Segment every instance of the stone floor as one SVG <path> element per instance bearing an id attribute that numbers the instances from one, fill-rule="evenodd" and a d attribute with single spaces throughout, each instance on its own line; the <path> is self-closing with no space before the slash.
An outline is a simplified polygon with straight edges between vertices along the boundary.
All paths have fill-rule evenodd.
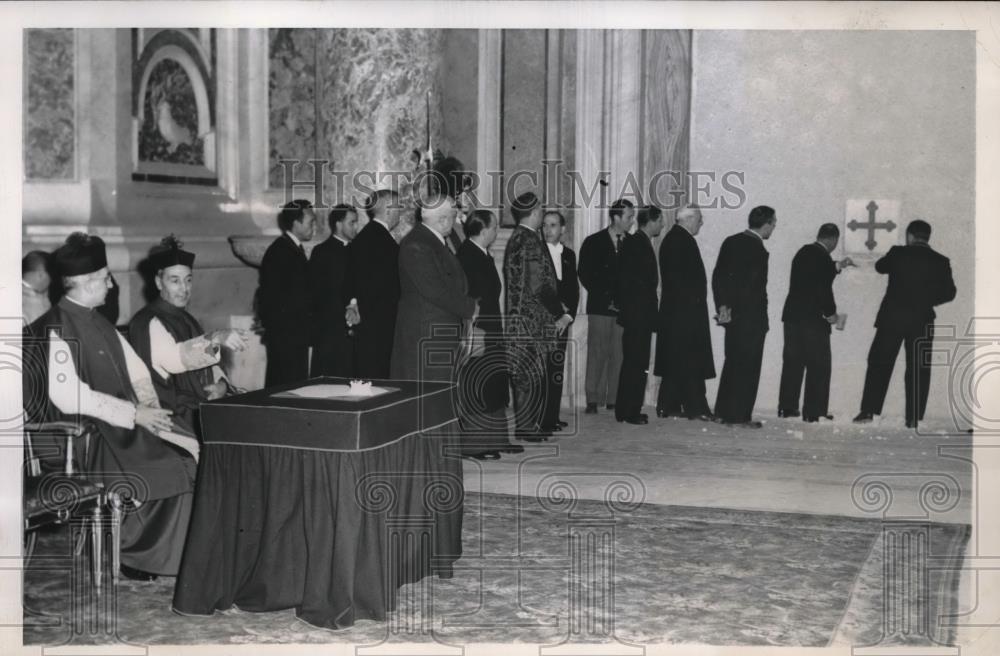
<path id="1" fill-rule="evenodd" d="M 527 446 L 524 455 L 505 455 L 500 461 L 465 461 L 467 490 L 528 495 L 544 494 L 548 488 L 572 489 L 583 498 L 600 499 L 609 493 L 621 494 L 633 489 L 645 502 L 704 507 L 878 517 L 880 482 L 892 488 L 892 506 L 884 510 L 892 516 L 926 516 L 922 503 L 934 512 L 927 519 L 938 522 L 971 523 L 971 435 L 948 433 L 949 422 L 929 420 L 916 432 L 903 428 L 902 418 L 884 417 L 880 423 L 858 427 L 847 418 L 815 424 L 758 415 L 766 424 L 760 430 L 744 430 L 682 419 L 660 419 L 647 407 L 651 420 L 646 427 L 615 422 L 612 411 L 590 416 L 563 408 L 563 418 L 571 427 L 544 444 Z M 947 496 L 935 499 L 927 496 L 936 489 Z"/>

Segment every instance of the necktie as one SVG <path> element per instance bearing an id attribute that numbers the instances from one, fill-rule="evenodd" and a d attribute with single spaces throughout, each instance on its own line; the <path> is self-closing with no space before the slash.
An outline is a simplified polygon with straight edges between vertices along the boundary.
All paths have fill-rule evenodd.
<path id="1" fill-rule="evenodd" d="M 621 249 L 622 245 L 623 235 L 619 233 L 616 237 L 616 254 L 620 254 Z"/>
<path id="2" fill-rule="evenodd" d="M 306 256 L 303 244 L 298 244 L 298 248 L 303 257 L 307 257 Z"/>

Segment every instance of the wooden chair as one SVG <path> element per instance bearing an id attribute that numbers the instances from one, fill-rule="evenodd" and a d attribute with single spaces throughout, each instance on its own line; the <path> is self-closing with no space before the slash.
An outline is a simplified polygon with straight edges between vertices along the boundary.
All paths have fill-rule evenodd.
<path id="1" fill-rule="evenodd" d="M 25 567 L 35 548 L 37 529 L 54 524 L 64 524 L 77 517 L 83 517 L 85 524 L 84 534 L 89 533 L 92 547 L 91 552 L 92 579 L 95 589 L 100 592 L 103 584 L 104 528 L 108 519 L 107 510 L 110 506 L 112 545 L 111 550 L 112 582 L 117 586 L 120 567 L 120 533 L 122 506 L 116 495 L 109 495 L 102 484 L 89 480 L 84 472 L 79 472 L 74 459 L 83 440 L 81 462 L 86 462 L 92 433 L 84 425 L 73 422 L 48 422 L 25 425 L 26 469 L 24 477 L 23 514 L 25 537 Z M 61 471 L 43 473 L 35 441 L 43 435 L 66 441 L 60 446 L 63 454 Z"/>

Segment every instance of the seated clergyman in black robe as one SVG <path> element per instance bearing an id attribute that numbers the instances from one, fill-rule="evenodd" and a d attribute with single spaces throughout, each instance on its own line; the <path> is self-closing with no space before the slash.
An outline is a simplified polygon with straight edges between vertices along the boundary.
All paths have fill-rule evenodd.
<path id="1" fill-rule="evenodd" d="M 157 395 L 162 406 L 173 411 L 173 416 L 198 429 L 197 410 L 201 402 L 216 399 L 235 391 L 218 365 L 222 346 L 235 350 L 244 350 L 245 342 L 242 332 L 235 330 L 218 330 L 206 334 L 197 320 L 186 311 L 193 289 L 192 271 L 195 255 L 182 249 L 182 244 L 171 235 L 150 253 L 149 262 L 159 296 L 136 314 L 129 323 L 129 339 L 135 350 L 149 368 Z"/>
<path id="2" fill-rule="evenodd" d="M 26 355 L 26 361 L 45 368 L 44 374 L 30 378 L 46 387 L 28 390 L 36 398 L 50 401 L 30 404 L 38 413 L 29 420 L 68 421 L 84 420 L 96 428 L 85 463 L 88 477 L 104 484 L 105 488 L 128 502 L 121 527 L 122 572 L 126 577 L 148 580 L 160 575 L 177 575 L 192 503 L 198 445 L 189 428 L 171 420 L 171 411 L 160 408 L 147 367 L 113 325 L 97 311 L 111 287 L 104 244 L 99 238 L 75 232 L 54 254 L 56 272 L 62 279 L 66 291 L 59 303 L 33 323 L 28 330 L 34 339 L 25 346 L 38 352 Z"/>

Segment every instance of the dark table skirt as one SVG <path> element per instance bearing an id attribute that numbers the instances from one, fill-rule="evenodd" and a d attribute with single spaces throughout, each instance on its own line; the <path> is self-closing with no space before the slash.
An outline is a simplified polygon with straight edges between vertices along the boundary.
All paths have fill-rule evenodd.
<path id="1" fill-rule="evenodd" d="M 246 611 L 272 611 L 294 607 L 299 618 L 315 626 L 344 629 L 360 619 L 384 620 L 395 607 L 397 587 L 433 573 L 450 578 L 452 563 L 460 556 L 463 497 L 461 460 L 452 454 L 455 442 L 452 426 L 429 435 L 416 434 L 375 450 L 356 452 L 327 452 L 288 448 L 211 444 L 203 447 L 190 529 L 172 604 L 179 613 L 204 615 L 235 606 Z"/>

